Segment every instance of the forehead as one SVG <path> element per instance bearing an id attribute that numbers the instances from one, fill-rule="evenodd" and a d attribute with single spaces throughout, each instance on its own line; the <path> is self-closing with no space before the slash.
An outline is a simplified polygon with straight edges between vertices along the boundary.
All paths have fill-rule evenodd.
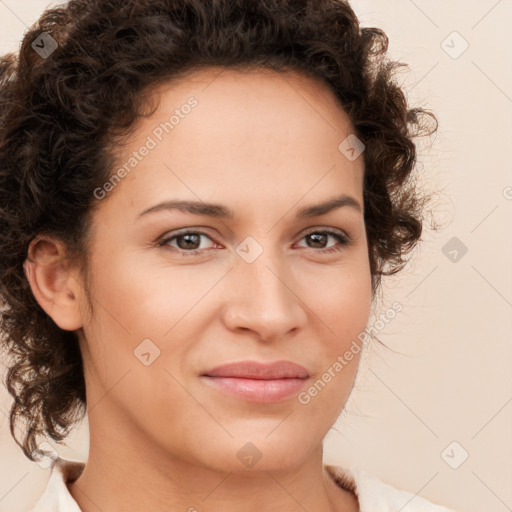
<path id="1" fill-rule="evenodd" d="M 236 70 L 223 68 L 205 68 L 153 88 L 151 94 L 157 101 L 158 107 L 151 117 L 141 118 L 129 140 L 117 153 L 117 166 L 126 165 L 137 149 L 148 145 L 151 139 L 151 148 L 127 175 L 119 188 L 125 188 L 125 199 L 136 205 L 176 191 L 190 199 L 212 199 L 229 201 L 238 190 L 246 199 L 255 196 L 280 203 L 286 196 L 290 201 L 306 194 L 323 198 L 330 192 L 360 194 L 363 166 L 362 157 L 350 162 L 339 150 L 339 146 L 353 131 L 351 122 L 327 84 L 300 72 L 279 73 L 271 70 L 257 69 Z"/>
<path id="2" fill-rule="evenodd" d="M 351 123 L 336 96 L 327 82 L 302 70 L 277 71 L 260 67 L 230 68 L 212 66 L 191 71 L 167 83 L 157 85 L 151 88 L 151 95 L 159 101 L 163 109 L 173 107 L 193 94 L 203 105 L 205 114 L 207 107 L 228 107 L 230 115 L 235 111 L 254 114 L 257 109 L 266 107 L 267 113 L 273 107 L 276 118 L 281 114 L 288 116 L 309 115 L 311 123 L 321 120 L 334 131 L 341 129 L 351 130 Z"/>

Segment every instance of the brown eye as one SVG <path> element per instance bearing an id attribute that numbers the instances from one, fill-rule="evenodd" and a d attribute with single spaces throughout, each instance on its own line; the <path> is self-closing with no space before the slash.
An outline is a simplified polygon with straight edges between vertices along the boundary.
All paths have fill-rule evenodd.
<path id="1" fill-rule="evenodd" d="M 162 247 L 165 246 L 182 253 L 184 255 L 196 255 L 207 249 L 204 247 L 200 248 L 201 242 L 201 238 L 204 237 L 210 240 L 212 239 L 205 233 L 196 231 L 185 231 L 165 238 L 157 244 Z M 177 245 L 171 245 L 174 241 Z"/>
<path id="2" fill-rule="evenodd" d="M 303 239 L 309 239 L 311 243 L 307 248 L 316 249 L 320 249 L 316 252 L 327 253 L 340 250 L 350 244 L 350 239 L 345 235 L 340 232 L 329 230 L 324 230 L 320 231 L 312 231 L 304 235 Z M 330 247 L 326 247 L 330 239 L 335 239 L 338 243 Z"/>

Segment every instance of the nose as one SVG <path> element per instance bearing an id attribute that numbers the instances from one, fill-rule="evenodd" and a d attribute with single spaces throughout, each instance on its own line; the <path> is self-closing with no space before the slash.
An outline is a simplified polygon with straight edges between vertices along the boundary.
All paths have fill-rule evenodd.
<path id="1" fill-rule="evenodd" d="M 307 320 L 307 297 L 301 296 L 300 282 L 297 282 L 297 274 L 292 272 L 281 256 L 271 254 L 269 250 L 265 250 L 253 263 L 248 263 L 241 258 L 237 258 L 234 269 L 229 273 L 229 281 L 227 285 L 232 292 L 224 309 L 223 319 L 227 328 L 234 331 L 249 330 L 263 340 L 270 341 L 281 339 L 303 327 Z"/>

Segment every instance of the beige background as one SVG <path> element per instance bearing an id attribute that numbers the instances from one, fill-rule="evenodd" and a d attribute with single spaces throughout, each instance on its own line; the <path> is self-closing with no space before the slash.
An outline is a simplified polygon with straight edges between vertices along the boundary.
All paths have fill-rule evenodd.
<path id="1" fill-rule="evenodd" d="M 363 25 L 382 27 L 390 37 L 390 55 L 408 63 L 412 70 L 401 76 L 411 102 L 433 109 L 440 119 L 440 130 L 429 152 L 421 158 L 420 167 L 426 186 L 444 190 L 438 201 L 437 219 L 445 226 L 440 233 L 428 232 L 408 271 L 385 282 L 385 299 L 380 312 L 397 300 L 405 307 L 380 333 L 378 337 L 396 352 L 376 349 L 370 355 L 370 365 L 352 399 L 347 415 L 341 418 L 325 440 L 325 462 L 362 467 L 387 482 L 463 512 L 506 511 L 512 510 L 512 379 L 510 369 L 512 358 L 512 229 L 512 167 L 509 152 L 512 141 L 512 51 L 509 26 L 512 15 L 511 0 L 353 0 L 353 5 Z M 49 472 L 26 459 L 10 437 L 6 415 L 9 397 L 0 387 L 0 511 L 19 512 L 27 510 L 44 489 Z M 49 3 L 41 0 L 0 0 L 0 52 L 16 49 L 21 35 Z M 85 424 L 70 440 L 68 449 L 54 445 L 61 456 L 81 460 L 87 458 L 87 428 Z M 454 263 L 443 252 L 450 251 L 453 236 L 469 250 Z M 457 469 L 451 468 L 461 462 L 467 451 L 468 457 Z M 466 40 L 469 48 L 458 56 Z"/>

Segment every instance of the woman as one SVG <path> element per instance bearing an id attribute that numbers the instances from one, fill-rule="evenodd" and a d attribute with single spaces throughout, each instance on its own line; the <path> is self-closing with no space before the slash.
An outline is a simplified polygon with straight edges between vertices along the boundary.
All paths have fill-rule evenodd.
<path id="1" fill-rule="evenodd" d="M 26 35 L 18 57 L 6 55 L 1 62 L 1 292 L 5 303 L 1 327 L 12 358 L 6 384 L 14 399 L 10 429 L 28 458 L 40 461 L 46 436 L 60 442 L 87 411 L 90 431 L 89 456 L 86 465 L 55 458 L 48 487 L 33 511 L 214 510 L 358 511 L 399 510 L 440 512 L 449 510 L 389 486 L 359 469 L 322 465 L 322 441 L 350 397 L 366 342 L 365 329 L 383 275 L 398 272 L 420 238 L 426 198 L 413 184 L 412 173 L 417 156 L 412 137 L 427 130 L 428 111 L 410 109 L 393 79 L 397 64 L 386 61 L 387 37 L 379 29 L 361 28 L 347 1 L 71 0 L 67 5 L 47 11 Z M 27 422 L 22 439 L 15 429 L 20 421 Z"/>

